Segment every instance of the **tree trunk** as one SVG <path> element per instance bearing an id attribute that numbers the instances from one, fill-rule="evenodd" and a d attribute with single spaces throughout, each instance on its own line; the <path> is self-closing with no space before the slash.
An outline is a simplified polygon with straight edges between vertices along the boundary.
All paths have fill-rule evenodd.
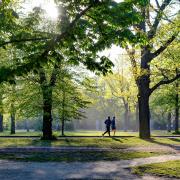
<path id="1" fill-rule="evenodd" d="M 177 94 L 176 92 L 175 103 L 175 133 L 179 133 L 179 102 L 178 87 L 178 81 L 176 84 Z"/>
<path id="2" fill-rule="evenodd" d="M 3 101 L 2 103 L 3 99 L 2 94 L 0 94 L 0 132 L 3 132 Z"/>
<path id="3" fill-rule="evenodd" d="M 3 116 L 4 115 L 0 114 L 0 132 L 3 132 Z"/>
<path id="4" fill-rule="evenodd" d="M 42 91 L 43 97 L 43 127 L 42 132 L 43 130 L 43 135 L 42 139 L 45 140 L 52 140 L 56 138 L 52 135 L 52 119 L 53 121 L 52 114 L 52 95 L 53 87 L 55 86 L 56 80 L 57 71 L 58 67 L 55 62 L 54 67 L 50 78 L 50 82 L 48 84 L 48 80 L 47 80 L 45 71 L 42 66 L 39 70 L 40 83 Z"/>
<path id="5" fill-rule="evenodd" d="M 55 138 L 52 135 L 52 87 L 48 86 L 44 86 L 42 87 L 43 97 L 43 127 L 42 132 L 43 130 L 43 135 L 42 139 L 45 140 L 51 140 Z"/>
<path id="6" fill-rule="evenodd" d="M 27 131 L 28 133 L 29 131 L 29 125 L 28 120 L 25 120 L 25 128 Z"/>
<path id="7" fill-rule="evenodd" d="M 61 135 L 64 136 L 64 118 L 62 118 L 62 122 L 61 131 Z"/>
<path id="8" fill-rule="evenodd" d="M 124 106 L 125 110 L 124 115 L 124 131 L 126 132 L 128 130 L 129 126 L 129 108 L 128 103 L 125 103 Z"/>
<path id="9" fill-rule="evenodd" d="M 11 134 L 15 134 L 15 114 L 13 112 L 11 115 Z"/>
<path id="10" fill-rule="evenodd" d="M 148 96 L 145 94 L 141 92 L 142 93 L 139 93 L 138 101 L 139 105 L 139 134 L 140 138 L 150 138 L 150 120 L 149 103 L 149 96 Z"/>
<path id="11" fill-rule="evenodd" d="M 167 122 L 168 120 L 167 125 L 167 131 L 170 132 L 171 132 L 171 113 L 170 112 L 168 113 Z"/>
<path id="12" fill-rule="evenodd" d="M 150 53 L 147 47 L 145 47 L 142 49 L 141 62 L 141 71 L 142 75 L 139 77 L 137 82 L 138 88 L 138 96 L 139 114 L 139 134 L 140 138 L 150 138 L 150 111 L 149 106 L 150 88 L 150 67 L 149 65 Z"/>
<path id="13" fill-rule="evenodd" d="M 136 120 L 135 131 L 138 131 L 139 129 L 139 107 L 137 102 L 136 107 Z"/>
<path id="14" fill-rule="evenodd" d="M 63 93 L 62 106 L 62 118 L 61 116 L 62 122 L 61 131 L 61 135 L 64 136 L 64 130 L 65 116 L 65 92 L 63 89 Z"/>

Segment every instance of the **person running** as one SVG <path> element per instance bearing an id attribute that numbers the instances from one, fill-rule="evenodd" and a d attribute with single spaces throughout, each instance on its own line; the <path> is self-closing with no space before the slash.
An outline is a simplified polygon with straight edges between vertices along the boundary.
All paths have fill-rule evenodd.
<path id="1" fill-rule="evenodd" d="M 115 136 L 116 128 L 115 118 L 114 116 L 111 122 L 112 131 L 114 132 L 114 136 Z"/>
<path id="2" fill-rule="evenodd" d="M 106 131 L 101 135 L 103 136 L 107 133 L 108 133 L 110 137 L 110 131 L 111 121 L 110 116 L 108 116 L 108 120 L 107 118 L 104 123 L 106 124 Z"/>

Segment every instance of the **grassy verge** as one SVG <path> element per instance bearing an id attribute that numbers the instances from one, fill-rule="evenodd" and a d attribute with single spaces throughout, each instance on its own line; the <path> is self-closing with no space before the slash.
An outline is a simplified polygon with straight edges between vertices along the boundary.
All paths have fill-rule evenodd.
<path id="1" fill-rule="evenodd" d="M 7 147 L 14 147 L 39 146 L 53 147 L 70 146 L 75 146 L 98 147 L 117 148 L 121 148 L 139 146 L 145 146 L 160 145 L 164 145 L 162 146 L 167 147 L 172 144 L 176 145 L 180 144 L 180 138 L 175 138 L 171 139 L 167 138 L 153 138 L 149 140 L 143 140 L 137 137 L 131 137 L 129 138 L 64 138 L 54 141 L 47 141 L 38 139 L 20 138 L 14 138 L 16 139 L 10 138 L 0 138 L 0 148 Z"/>
<path id="2" fill-rule="evenodd" d="M 95 151 L 87 151 L 83 152 L 79 151 L 72 152 L 68 151 L 70 152 L 43 152 L 23 153 L 1 153 L 0 155 L 0 159 L 12 160 L 21 161 L 28 161 L 45 162 L 49 161 L 54 162 L 59 162 L 63 161 L 68 162 L 78 161 L 82 162 L 95 161 L 102 161 L 100 160 L 107 161 L 111 161 L 124 160 L 138 158 L 142 158 L 156 156 L 161 155 L 166 153 L 152 152 L 122 152 L 114 151 L 116 152 L 102 151 L 103 152 Z"/>
<path id="3" fill-rule="evenodd" d="M 148 165 L 137 166 L 137 167 L 132 168 L 132 172 L 136 174 L 142 175 L 146 174 L 150 174 L 160 176 L 169 177 L 180 178 L 180 162 L 179 160 L 177 161 L 170 161 L 163 163 L 156 163 Z"/>

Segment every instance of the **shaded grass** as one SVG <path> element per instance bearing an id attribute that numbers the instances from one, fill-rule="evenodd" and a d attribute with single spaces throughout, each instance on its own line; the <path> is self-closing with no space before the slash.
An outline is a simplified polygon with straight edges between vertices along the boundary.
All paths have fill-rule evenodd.
<path id="1" fill-rule="evenodd" d="M 180 178 L 180 161 L 178 160 L 176 161 L 170 161 L 162 163 L 154 163 L 149 165 L 145 165 L 139 166 L 132 168 L 132 172 L 136 174 L 142 175 L 146 174 L 150 174 L 159 176 L 172 177 L 176 178 Z"/>
<path id="2" fill-rule="evenodd" d="M 28 132 L 24 130 L 16 130 L 16 133 L 14 134 L 10 134 L 10 131 L 8 131 L 0 132 L 0 136 L 41 136 L 42 134 L 42 132 L 38 131 L 30 131 Z"/>
<path id="3" fill-rule="evenodd" d="M 77 146 L 94 147 L 98 147 L 117 148 L 123 148 L 137 146 L 145 146 L 160 145 L 158 144 L 165 146 L 176 145 L 180 145 L 180 138 L 175 138 L 171 139 L 167 138 L 153 138 L 150 140 L 144 140 L 137 137 L 132 137 L 128 138 L 64 138 L 54 141 L 42 140 L 38 139 L 20 138 L 0 138 L 0 148 L 7 147 L 18 147 L 35 146 L 51 147 L 74 146 L 79 147 Z"/>
<path id="4" fill-rule="evenodd" d="M 63 161 L 68 162 L 78 161 L 82 162 L 95 161 L 102 161 L 100 160 L 107 161 L 125 160 L 137 158 L 142 158 L 156 156 L 161 155 L 166 153 L 154 152 L 121 152 L 115 151 L 111 152 L 107 151 L 100 151 L 102 152 L 96 151 L 86 151 L 80 152 L 82 151 L 75 151 L 71 152 L 66 151 L 66 152 L 43 152 L 23 153 L 1 153 L 0 155 L 0 159 L 12 160 L 23 161 L 28 161 L 45 162 L 50 161 L 55 162 L 59 162 Z"/>

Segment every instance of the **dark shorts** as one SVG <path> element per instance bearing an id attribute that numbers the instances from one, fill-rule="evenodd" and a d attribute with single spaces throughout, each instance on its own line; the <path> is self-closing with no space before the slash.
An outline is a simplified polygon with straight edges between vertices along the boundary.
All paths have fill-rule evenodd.
<path id="1" fill-rule="evenodd" d="M 109 131 L 110 131 L 110 126 L 106 126 L 106 130 Z"/>
<path id="2" fill-rule="evenodd" d="M 112 126 L 112 130 L 116 130 L 116 127 L 114 126 Z"/>

